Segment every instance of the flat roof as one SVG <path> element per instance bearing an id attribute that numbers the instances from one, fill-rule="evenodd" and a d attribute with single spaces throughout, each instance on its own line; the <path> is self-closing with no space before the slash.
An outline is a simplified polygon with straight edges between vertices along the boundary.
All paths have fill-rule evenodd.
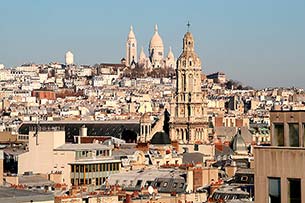
<path id="1" fill-rule="evenodd" d="M 140 120 L 132 119 L 130 120 L 105 120 L 107 121 L 96 120 L 90 121 L 92 120 L 68 120 L 50 121 L 39 121 L 39 124 L 139 124 L 140 122 Z M 37 124 L 37 122 L 35 121 L 26 121 L 21 124 Z"/>
<path id="2" fill-rule="evenodd" d="M 19 202 L 30 202 L 31 200 L 35 202 L 37 201 L 41 202 L 45 201 L 49 201 L 54 200 L 54 196 L 53 193 L 47 192 L 42 192 L 27 190 L 21 190 L 13 188 L 5 187 L 0 187 L 0 202 L 12 203 Z"/>
<path id="3" fill-rule="evenodd" d="M 270 110 L 270 112 L 305 112 L 305 110 Z"/>
<path id="4" fill-rule="evenodd" d="M 88 150 L 107 150 L 111 149 L 110 147 L 102 144 L 94 143 L 77 144 L 73 144 L 69 143 L 68 144 L 64 144 L 60 146 L 53 150 L 56 151 L 71 151 Z"/>
<path id="5" fill-rule="evenodd" d="M 121 163 L 121 160 L 117 159 L 109 158 L 103 157 L 105 158 L 97 158 L 93 159 L 95 158 L 89 159 L 83 159 L 68 163 L 70 164 L 68 165 L 77 164 L 91 164 L 106 163 Z"/>

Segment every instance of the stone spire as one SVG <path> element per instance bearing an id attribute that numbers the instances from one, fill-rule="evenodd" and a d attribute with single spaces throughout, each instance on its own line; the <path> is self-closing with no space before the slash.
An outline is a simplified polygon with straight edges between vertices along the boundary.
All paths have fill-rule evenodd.
<path id="1" fill-rule="evenodd" d="M 201 89 L 201 62 L 198 56 L 194 50 L 194 40 L 191 33 L 187 32 L 184 36 L 183 41 L 183 50 L 177 61 L 176 75 L 177 79 L 175 95 L 171 104 L 171 114 L 172 116 L 170 122 L 170 134 L 171 140 L 176 140 L 182 143 L 194 143 L 207 141 L 207 133 L 208 125 L 206 111 L 206 103 L 205 96 Z"/>
<path id="2" fill-rule="evenodd" d="M 133 30 L 133 26 L 131 24 L 130 29 L 127 39 L 126 44 L 126 66 L 130 66 L 132 62 L 136 62 L 137 58 L 137 41 Z"/>

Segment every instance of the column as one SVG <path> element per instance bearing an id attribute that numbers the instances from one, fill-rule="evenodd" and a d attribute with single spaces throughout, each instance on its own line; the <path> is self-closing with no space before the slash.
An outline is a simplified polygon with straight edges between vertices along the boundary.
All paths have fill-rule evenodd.
<path id="1" fill-rule="evenodd" d="M 289 126 L 287 122 L 285 122 L 284 125 L 284 146 L 289 146 L 290 145 L 289 142 Z"/>

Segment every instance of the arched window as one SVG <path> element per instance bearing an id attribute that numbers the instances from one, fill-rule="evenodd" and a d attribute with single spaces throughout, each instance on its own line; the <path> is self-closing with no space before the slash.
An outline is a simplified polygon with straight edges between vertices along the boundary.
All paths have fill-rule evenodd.
<path id="1" fill-rule="evenodd" d="M 193 75 L 191 74 L 189 74 L 189 91 L 193 91 L 194 81 Z"/>

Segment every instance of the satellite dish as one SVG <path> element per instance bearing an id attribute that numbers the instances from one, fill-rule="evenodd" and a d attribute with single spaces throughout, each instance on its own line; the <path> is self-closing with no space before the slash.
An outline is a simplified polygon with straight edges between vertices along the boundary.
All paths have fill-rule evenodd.
<path id="1" fill-rule="evenodd" d="M 151 186 L 149 186 L 148 189 L 149 194 L 152 195 L 154 192 L 154 188 Z"/>

